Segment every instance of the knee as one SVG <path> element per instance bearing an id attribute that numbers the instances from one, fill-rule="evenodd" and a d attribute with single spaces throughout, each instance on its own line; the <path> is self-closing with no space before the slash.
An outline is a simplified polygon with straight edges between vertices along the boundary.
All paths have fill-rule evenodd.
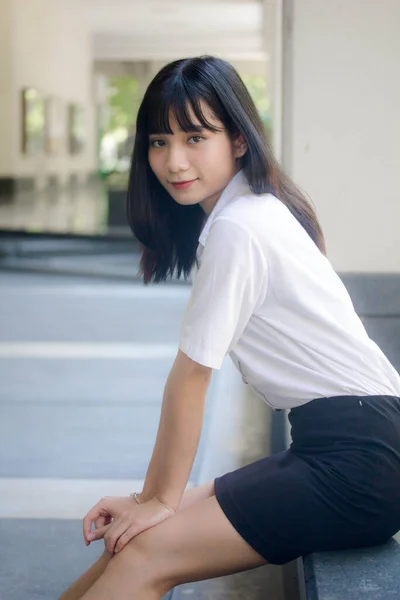
<path id="1" fill-rule="evenodd" d="M 116 569 L 124 573 L 129 572 L 135 584 L 140 584 L 146 587 L 159 590 L 160 597 L 168 592 L 174 585 L 167 568 L 168 561 L 163 557 L 154 532 L 150 529 L 142 533 L 130 540 L 122 550 L 111 558 L 106 568 Z"/>

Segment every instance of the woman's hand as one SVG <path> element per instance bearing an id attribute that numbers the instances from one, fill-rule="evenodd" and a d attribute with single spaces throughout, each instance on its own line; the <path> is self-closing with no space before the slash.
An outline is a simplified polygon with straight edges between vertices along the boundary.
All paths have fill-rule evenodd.
<path id="1" fill-rule="evenodd" d="M 130 497 L 104 497 L 88 512 L 83 521 L 83 530 L 84 538 L 90 542 L 104 537 L 105 548 L 111 556 L 122 549 L 131 539 L 140 533 L 156 525 L 175 514 L 173 509 L 163 504 L 156 498 L 150 500 L 139 505 Z M 106 522 L 113 518 L 112 522 L 104 526 L 96 528 L 93 532 L 90 532 L 92 522 L 98 523 L 102 517 Z"/>

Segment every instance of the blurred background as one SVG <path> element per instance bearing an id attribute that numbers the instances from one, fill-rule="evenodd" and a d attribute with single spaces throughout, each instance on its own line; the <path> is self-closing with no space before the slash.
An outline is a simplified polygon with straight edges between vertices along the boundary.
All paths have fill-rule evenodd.
<path id="1" fill-rule="evenodd" d="M 262 4 L 258 2 L 148 2 L 144 3 L 121 0 L 111 4 L 100 0 L 68 0 L 20 2 L 2 0 L 2 73 L 1 88 L 2 106 L 0 172 L 1 211 L 0 224 L 1 228 L 32 232 L 86 234 L 126 234 L 124 200 L 138 108 L 148 83 L 164 64 L 176 58 L 204 53 L 217 53 L 233 61 L 245 80 L 261 114 L 266 128 L 270 127 L 270 97 L 267 85 L 267 54 L 264 41 Z"/>
<path id="2" fill-rule="evenodd" d="M 148 0 L 144 2 L 121 0 L 1 0 L 0 41 L 0 228 L 4 231 L 56 234 L 126 236 L 124 198 L 137 110 L 146 86 L 162 65 L 177 58 L 207 53 L 220 56 L 234 63 L 248 86 L 273 141 L 276 154 L 292 177 L 312 197 L 326 234 L 330 258 L 338 271 L 397 271 L 399 263 L 397 228 L 400 216 L 398 193 L 399 84 L 397 58 L 400 49 L 396 27 L 400 8 L 397 0 L 368 1 L 269 0 Z"/>
<path id="3" fill-rule="evenodd" d="M 139 253 L 126 221 L 125 200 L 137 110 L 149 81 L 166 62 L 179 58 L 210 53 L 228 60 L 237 68 L 254 99 L 279 161 L 299 186 L 310 196 L 326 235 L 328 258 L 346 285 L 371 337 L 381 346 L 396 368 L 400 369 L 400 184 L 400 81 L 398 64 L 400 7 L 398 0 L 171 0 L 0 0 L 0 539 L 0 577 L 5 600 L 57 597 L 102 552 L 101 546 L 86 548 L 81 539 L 81 519 L 100 497 L 140 491 L 156 435 L 164 383 L 177 349 L 180 320 L 190 291 L 189 282 L 176 282 L 144 288 L 137 276 Z M 275 451 L 274 414 L 247 390 L 228 362 L 212 379 L 202 437 L 189 485 L 194 485 Z M 206 598 L 213 594 L 262 598 L 293 600 L 298 597 L 292 574 L 279 569 L 264 569 L 174 590 L 174 598 L 187 593 Z"/>

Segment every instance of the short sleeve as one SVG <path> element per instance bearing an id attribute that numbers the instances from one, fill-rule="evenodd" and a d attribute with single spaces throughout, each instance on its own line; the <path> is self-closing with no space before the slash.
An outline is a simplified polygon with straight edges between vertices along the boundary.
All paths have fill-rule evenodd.
<path id="1" fill-rule="evenodd" d="M 201 258 L 201 263 L 194 279 L 191 293 L 181 326 L 179 347 L 191 359 L 205 366 L 215 369 L 221 368 L 224 358 L 234 347 L 240 338 L 251 316 L 266 292 L 268 275 L 266 261 L 259 244 L 249 231 L 236 222 L 221 216 L 213 224 L 208 235 Z"/>

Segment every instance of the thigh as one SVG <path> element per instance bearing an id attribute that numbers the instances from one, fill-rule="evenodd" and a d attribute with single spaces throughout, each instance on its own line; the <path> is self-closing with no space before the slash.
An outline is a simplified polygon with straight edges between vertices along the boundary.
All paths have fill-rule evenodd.
<path id="1" fill-rule="evenodd" d="M 110 564 L 120 560 L 126 569 L 130 561 L 135 565 L 135 557 L 140 556 L 151 563 L 158 577 L 169 583 L 168 588 L 184 583 L 222 576 L 255 568 L 267 563 L 239 534 L 224 514 L 214 495 L 196 503 L 156 526 L 147 530 L 129 542 L 121 552 L 113 558 Z"/>
<path id="2" fill-rule="evenodd" d="M 201 485 L 191 488 L 187 489 L 184 493 L 180 504 L 177 512 L 180 512 L 185 509 L 200 501 L 215 495 L 214 480 L 211 480 Z"/>

